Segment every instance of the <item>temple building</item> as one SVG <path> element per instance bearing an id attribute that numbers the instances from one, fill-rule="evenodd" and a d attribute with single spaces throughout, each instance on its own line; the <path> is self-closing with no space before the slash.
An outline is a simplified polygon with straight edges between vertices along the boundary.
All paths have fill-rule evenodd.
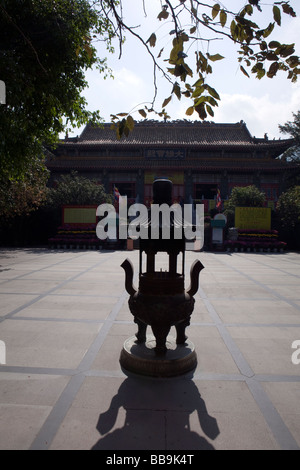
<path id="1" fill-rule="evenodd" d="M 292 165 L 277 158 L 294 143 L 292 139 L 269 140 L 266 135 L 262 138 L 252 137 L 244 122 L 222 124 L 210 122 L 195 122 L 184 120 L 166 122 L 146 120 L 135 124 L 135 128 L 127 137 L 117 140 L 115 131 L 110 129 L 110 124 L 106 124 L 102 127 L 94 127 L 87 125 L 80 136 L 61 140 L 53 155 L 48 158 L 47 165 L 51 173 L 52 180 L 57 179 L 60 174 L 76 170 L 81 174 L 95 179 L 104 185 L 106 191 L 112 194 L 114 186 L 118 188 L 120 194 L 128 196 L 128 202 L 137 202 L 150 204 L 152 199 L 152 184 L 156 177 L 167 177 L 173 181 L 173 201 L 189 203 L 201 200 L 205 205 L 206 212 L 215 207 L 216 196 L 219 188 L 223 202 L 228 198 L 233 187 L 255 185 L 266 194 L 267 204 L 273 208 L 279 196 L 286 188 L 286 179 L 288 172 L 292 171 Z"/>

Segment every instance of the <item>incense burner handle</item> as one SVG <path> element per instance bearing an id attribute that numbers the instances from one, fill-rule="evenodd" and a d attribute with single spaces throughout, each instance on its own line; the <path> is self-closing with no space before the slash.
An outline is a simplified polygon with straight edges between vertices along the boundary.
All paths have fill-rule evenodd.
<path id="1" fill-rule="evenodd" d="M 201 271 L 204 267 L 200 261 L 199 260 L 195 260 L 192 265 L 190 271 L 190 285 L 186 292 L 191 296 L 191 297 L 195 295 L 198 290 L 199 286 L 199 275 Z"/>
<path id="2" fill-rule="evenodd" d="M 133 281 L 134 269 L 131 261 L 127 258 L 121 265 L 125 272 L 125 287 L 128 294 L 132 296 L 136 294 L 137 290 L 133 284 Z"/>

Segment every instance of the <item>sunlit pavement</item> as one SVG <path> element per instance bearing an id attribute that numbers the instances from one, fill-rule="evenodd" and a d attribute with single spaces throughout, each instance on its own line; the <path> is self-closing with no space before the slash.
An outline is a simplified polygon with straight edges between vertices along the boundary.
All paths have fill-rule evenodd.
<path id="1" fill-rule="evenodd" d="M 61 251 L 44 249 L 0 249 L 0 343 L 4 365 L 0 365 L 0 449 L 67 449 L 146 450 L 259 449 L 300 449 L 300 443 L 300 253 L 204 253 L 186 252 L 186 284 L 189 284 L 189 268 L 196 258 L 206 267 L 200 274 L 200 286 L 191 325 L 187 330 L 188 337 L 194 343 L 198 359 L 197 370 L 187 376 L 165 379 L 150 378 L 124 374 L 120 367 L 119 358 L 124 341 L 137 331 L 128 307 L 124 272 L 120 266 L 126 257 L 131 258 L 137 274 L 138 251 Z"/>

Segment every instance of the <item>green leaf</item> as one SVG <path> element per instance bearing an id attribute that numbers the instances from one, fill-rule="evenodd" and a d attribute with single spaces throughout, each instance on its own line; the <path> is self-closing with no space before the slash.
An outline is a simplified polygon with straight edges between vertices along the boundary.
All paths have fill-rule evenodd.
<path id="1" fill-rule="evenodd" d="M 184 32 L 180 35 L 180 39 L 181 38 L 183 42 L 188 42 L 189 40 L 189 36 Z"/>
<path id="2" fill-rule="evenodd" d="M 195 107 L 195 109 L 197 112 L 200 118 L 203 120 L 207 117 L 207 114 L 205 108 L 204 103 L 200 104 L 200 105 Z"/>
<path id="3" fill-rule="evenodd" d="M 294 68 L 298 66 L 299 64 L 300 66 L 300 61 L 298 56 L 293 56 L 289 57 L 286 61 L 291 68 Z"/>
<path id="4" fill-rule="evenodd" d="M 273 78 L 276 74 L 279 69 L 279 63 L 277 62 L 273 62 L 275 63 L 272 63 L 267 74 L 267 75 L 269 78 Z"/>
<path id="5" fill-rule="evenodd" d="M 157 57 L 158 58 L 160 58 L 164 49 L 165 48 L 162 48 L 159 53 Z"/>
<path id="6" fill-rule="evenodd" d="M 191 116 L 194 112 L 195 109 L 194 106 L 192 106 L 187 109 L 185 114 L 188 116 Z"/>
<path id="7" fill-rule="evenodd" d="M 227 21 L 227 13 L 223 10 L 221 10 L 220 15 L 220 22 L 222 26 L 223 27 L 224 27 Z"/>
<path id="8" fill-rule="evenodd" d="M 167 68 L 167 70 L 170 74 L 175 75 L 175 68 Z"/>
<path id="9" fill-rule="evenodd" d="M 157 40 L 155 33 L 152 33 L 148 40 L 145 42 L 147 43 L 149 42 L 151 47 L 155 47 L 156 43 L 156 38 Z"/>
<path id="10" fill-rule="evenodd" d="M 232 20 L 230 28 L 231 34 L 232 37 L 234 41 L 236 41 L 238 37 L 237 29 L 237 25 L 235 21 L 233 20 Z"/>
<path id="11" fill-rule="evenodd" d="M 185 76 L 188 75 L 192 77 L 193 76 L 193 72 L 189 66 L 184 62 L 183 64 L 184 72 L 181 77 L 182 80 L 185 81 Z"/>
<path id="12" fill-rule="evenodd" d="M 224 56 L 223 56 L 219 54 L 210 55 L 208 52 L 207 55 L 209 59 L 210 60 L 214 62 L 217 61 L 224 59 Z"/>
<path id="13" fill-rule="evenodd" d="M 219 100 L 220 100 L 220 97 L 216 90 L 208 85 L 206 85 L 206 88 L 210 95 L 215 98 Z"/>
<path id="14" fill-rule="evenodd" d="M 273 13 L 274 19 L 279 26 L 281 26 L 281 12 L 278 6 L 274 5 L 273 8 Z"/>
<path id="15" fill-rule="evenodd" d="M 291 55 L 295 52 L 295 47 L 294 49 L 295 44 L 290 44 L 288 45 L 281 45 L 278 49 L 277 47 L 276 53 L 280 55 L 280 56 L 285 58 Z"/>
<path id="16" fill-rule="evenodd" d="M 240 69 L 243 73 L 243 74 L 249 78 L 250 78 L 249 74 L 247 72 L 242 65 L 241 67 L 240 65 Z"/>
<path id="17" fill-rule="evenodd" d="M 167 19 L 169 15 L 169 14 L 166 9 L 163 9 L 159 14 L 157 18 L 161 21 L 163 19 Z"/>
<path id="18" fill-rule="evenodd" d="M 193 87 L 197 87 L 203 85 L 204 81 L 204 80 L 203 78 L 199 78 L 194 84 Z"/>
<path id="19" fill-rule="evenodd" d="M 165 99 L 162 105 L 162 108 L 166 107 L 171 100 L 172 98 L 172 96 L 169 96 L 169 97 Z"/>
<path id="20" fill-rule="evenodd" d="M 214 117 L 214 112 L 212 108 L 207 103 L 206 106 L 206 110 L 210 116 Z"/>
<path id="21" fill-rule="evenodd" d="M 119 125 L 117 125 L 116 132 L 116 136 L 117 140 L 120 140 L 122 136 L 123 130 L 122 132 Z"/>
<path id="22" fill-rule="evenodd" d="M 269 51 L 266 55 L 266 59 L 270 61 L 277 61 L 278 59 L 277 55 L 272 51 L 270 53 Z"/>
<path id="23" fill-rule="evenodd" d="M 220 6 L 219 4 L 215 4 L 212 9 L 212 18 L 215 19 L 217 15 L 218 15 L 220 10 Z"/>
<path id="24" fill-rule="evenodd" d="M 127 118 L 126 123 L 129 130 L 132 131 L 134 128 L 135 123 L 134 122 L 134 118 L 133 120 L 132 116 L 129 115 Z"/>
<path id="25" fill-rule="evenodd" d="M 282 45 L 277 41 L 271 41 L 269 44 L 269 48 L 274 49 L 279 47 Z"/>
<path id="26" fill-rule="evenodd" d="M 183 40 L 180 38 L 175 38 L 173 41 L 173 47 L 170 53 L 169 63 L 175 64 L 178 62 L 179 58 L 179 53 L 183 51 Z"/>
<path id="27" fill-rule="evenodd" d="M 137 111 L 141 114 L 142 117 L 146 118 L 147 116 L 147 114 L 144 109 L 141 109 Z"/>
<path id="28" fill-rule="evenodd" d="M 253 7 L 249 4 L 245 6 L 245 10 L 248 15 L 251 16 L 253 13 Z"/>
<path id="29" fill-rule="evenodd" d="M 262 41 L 260 44 L 260 48 L 263 52 L 264 51 L 268 48 L 266 41 Z"/>
<path id="30" fill-rule="evenodd" d="M 273 32 L 275 25 L 275 23 L 270 23 L 268 27 L 263 31 L 263 37 L 266 38 Z"/>
<path id="31" fill-rule="evenodd" d="M 194 105 L 196 109 L 199 105 L 200 105 L 204 103 L 206 100 L 207 102 L 207 96 L 201 96 L 199 99 L 195 100 L 195 104 Z"/>
<path id="32" fill-rule="evenodd" d="M 263 68 L 261 68 L 256 71 L 256 76 L 259 80 L 263 78 L 265 76 L 266 72 Z"/>
<path id="33" fill-rule="evenodd" d="M 181 92 L 180 87 L 177 82 L 176 82 L 173 87 L 172 93 L 176 93 L 175 94 L 180 101 L 181 98 Z"/>
<path id="34" fill-rule="evenodd" d="M 197 98 L 197 97 L 201 96 L 205 89 L 204 86 L 197 86 L 192 94 L 192 97 Z"/>
<path id="35" fill-rule="evenodd" d="M 296 17 L 296 13 L 294 12 L 293 8 L 286 3 L 285 2 L 282 6 L 282 8 L 284 12 L 284 13 L 288 14 L 293 17 Z"/>
<path id="36" fill-rule="evenodd" d="M 210 102 L 210 105 L 218 107 L 218 104 L 216 100 L 211 96 L 206 96 L 206 100 L 209 104 Z"/>

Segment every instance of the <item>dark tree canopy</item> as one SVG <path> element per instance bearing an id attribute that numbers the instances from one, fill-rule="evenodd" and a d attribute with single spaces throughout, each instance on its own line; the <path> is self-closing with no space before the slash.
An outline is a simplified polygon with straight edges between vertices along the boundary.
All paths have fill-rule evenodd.
<path id="1" fill-rule="evenodd" d="M 294 140 L 295 141 L 295 145 L 289 149 L 288 150 L 285 154 L 285 157 L 299 161 L 300 161 L 300 111 L 296 112 L 298 113 L 293 113 L 294 121 L 289 121 L 287 122 L 283 125 L 279 125 L 280 132 L 290 135 Z"/>
<path id="2" fill-rule="evenodd" d="M 0 188 L 0 217 L 5 225 L 9 220 L 19 216 L 26 216 L 40 207 L 46 200 L 48 191 L 46 185 L 48 180 L 49 174 L 42 161 L 38 158 L 32 158 L 25 171 L 22 178 L 16 179 L 10 178 L 1 181 Z"/>
<path id="3" fill-rule="evenodd" d="M 92 35 L 98 35 L 110 46 L 110 39 L 113 33 L 106 18 L 96 13 L 89 2 L 80 0 L 69 1 L 61 0 L 0 0 L 0 79 L 6 84 L 6 105 L 0 105 L 0 140 L 1 176 L 17 177 L 25 171 L 31 158 L 42 153 L 42 144 L 48 144 L 56 141 L 60 132 L 64 130 L 66 124 L 80 125 L 93 119 L 99 121 L 99 113 L 89 113 L 86 107 L 86 101 L 80 94 L 87 85 L 85 78 L 85 70 L 96 65 L 102 73 L 107 71 L 106 61 L 97 57 L 95 49 L 92 44 Z"/>
<path id="4" fill-rule="evenodd" d="M 277 210 L 280 221 L 283 227 L 290 231 L 295 229 L 296 226 L 300 224 L 300 186 L 294 186 L 280 196 L 278 200 L 277 206 Z"/>
<path id="5" fill-rule="evenodd" d="M 63 175 L 56 181 L 55 187 L 48 190 L 46 205 L 51 208 L 59 208 L 63 205 L 71 205 L 75 204 L 82 205 L 87 205 L 107 203 L 112 203 L 112 196 L 105 193 L 104 187 L 95 180 L 90 179 L 90 178 L 78 175 L 76 171 L 72 171 L 71 174 Z"/>
<path id="6" fill-rule="evenodd" d="M 294 171 L 289 174 L 287 178 L 287 184 L 290 186 L 298 185 L 299 187 L 300 181 L 300 111 L 296 112 L 298 113 L 293 113 L 294 120 L 286 122 L 284 125 L 279 125 L 280 132 L 288 135 L 292 137 L 294 141 L 292 146 L 285 151 L 280 157 L 281 159 L 294 164 Z"/>
<path id="7" fill-rule="evenodd" d="M 250 185 L 245 187 L 235 187 L 233 188 L 227 204 L 227 209 L 233 209 L 236 207 L 263 207 L 265 202 L 265 193 L 261 191 L 254 185 Z"/>

